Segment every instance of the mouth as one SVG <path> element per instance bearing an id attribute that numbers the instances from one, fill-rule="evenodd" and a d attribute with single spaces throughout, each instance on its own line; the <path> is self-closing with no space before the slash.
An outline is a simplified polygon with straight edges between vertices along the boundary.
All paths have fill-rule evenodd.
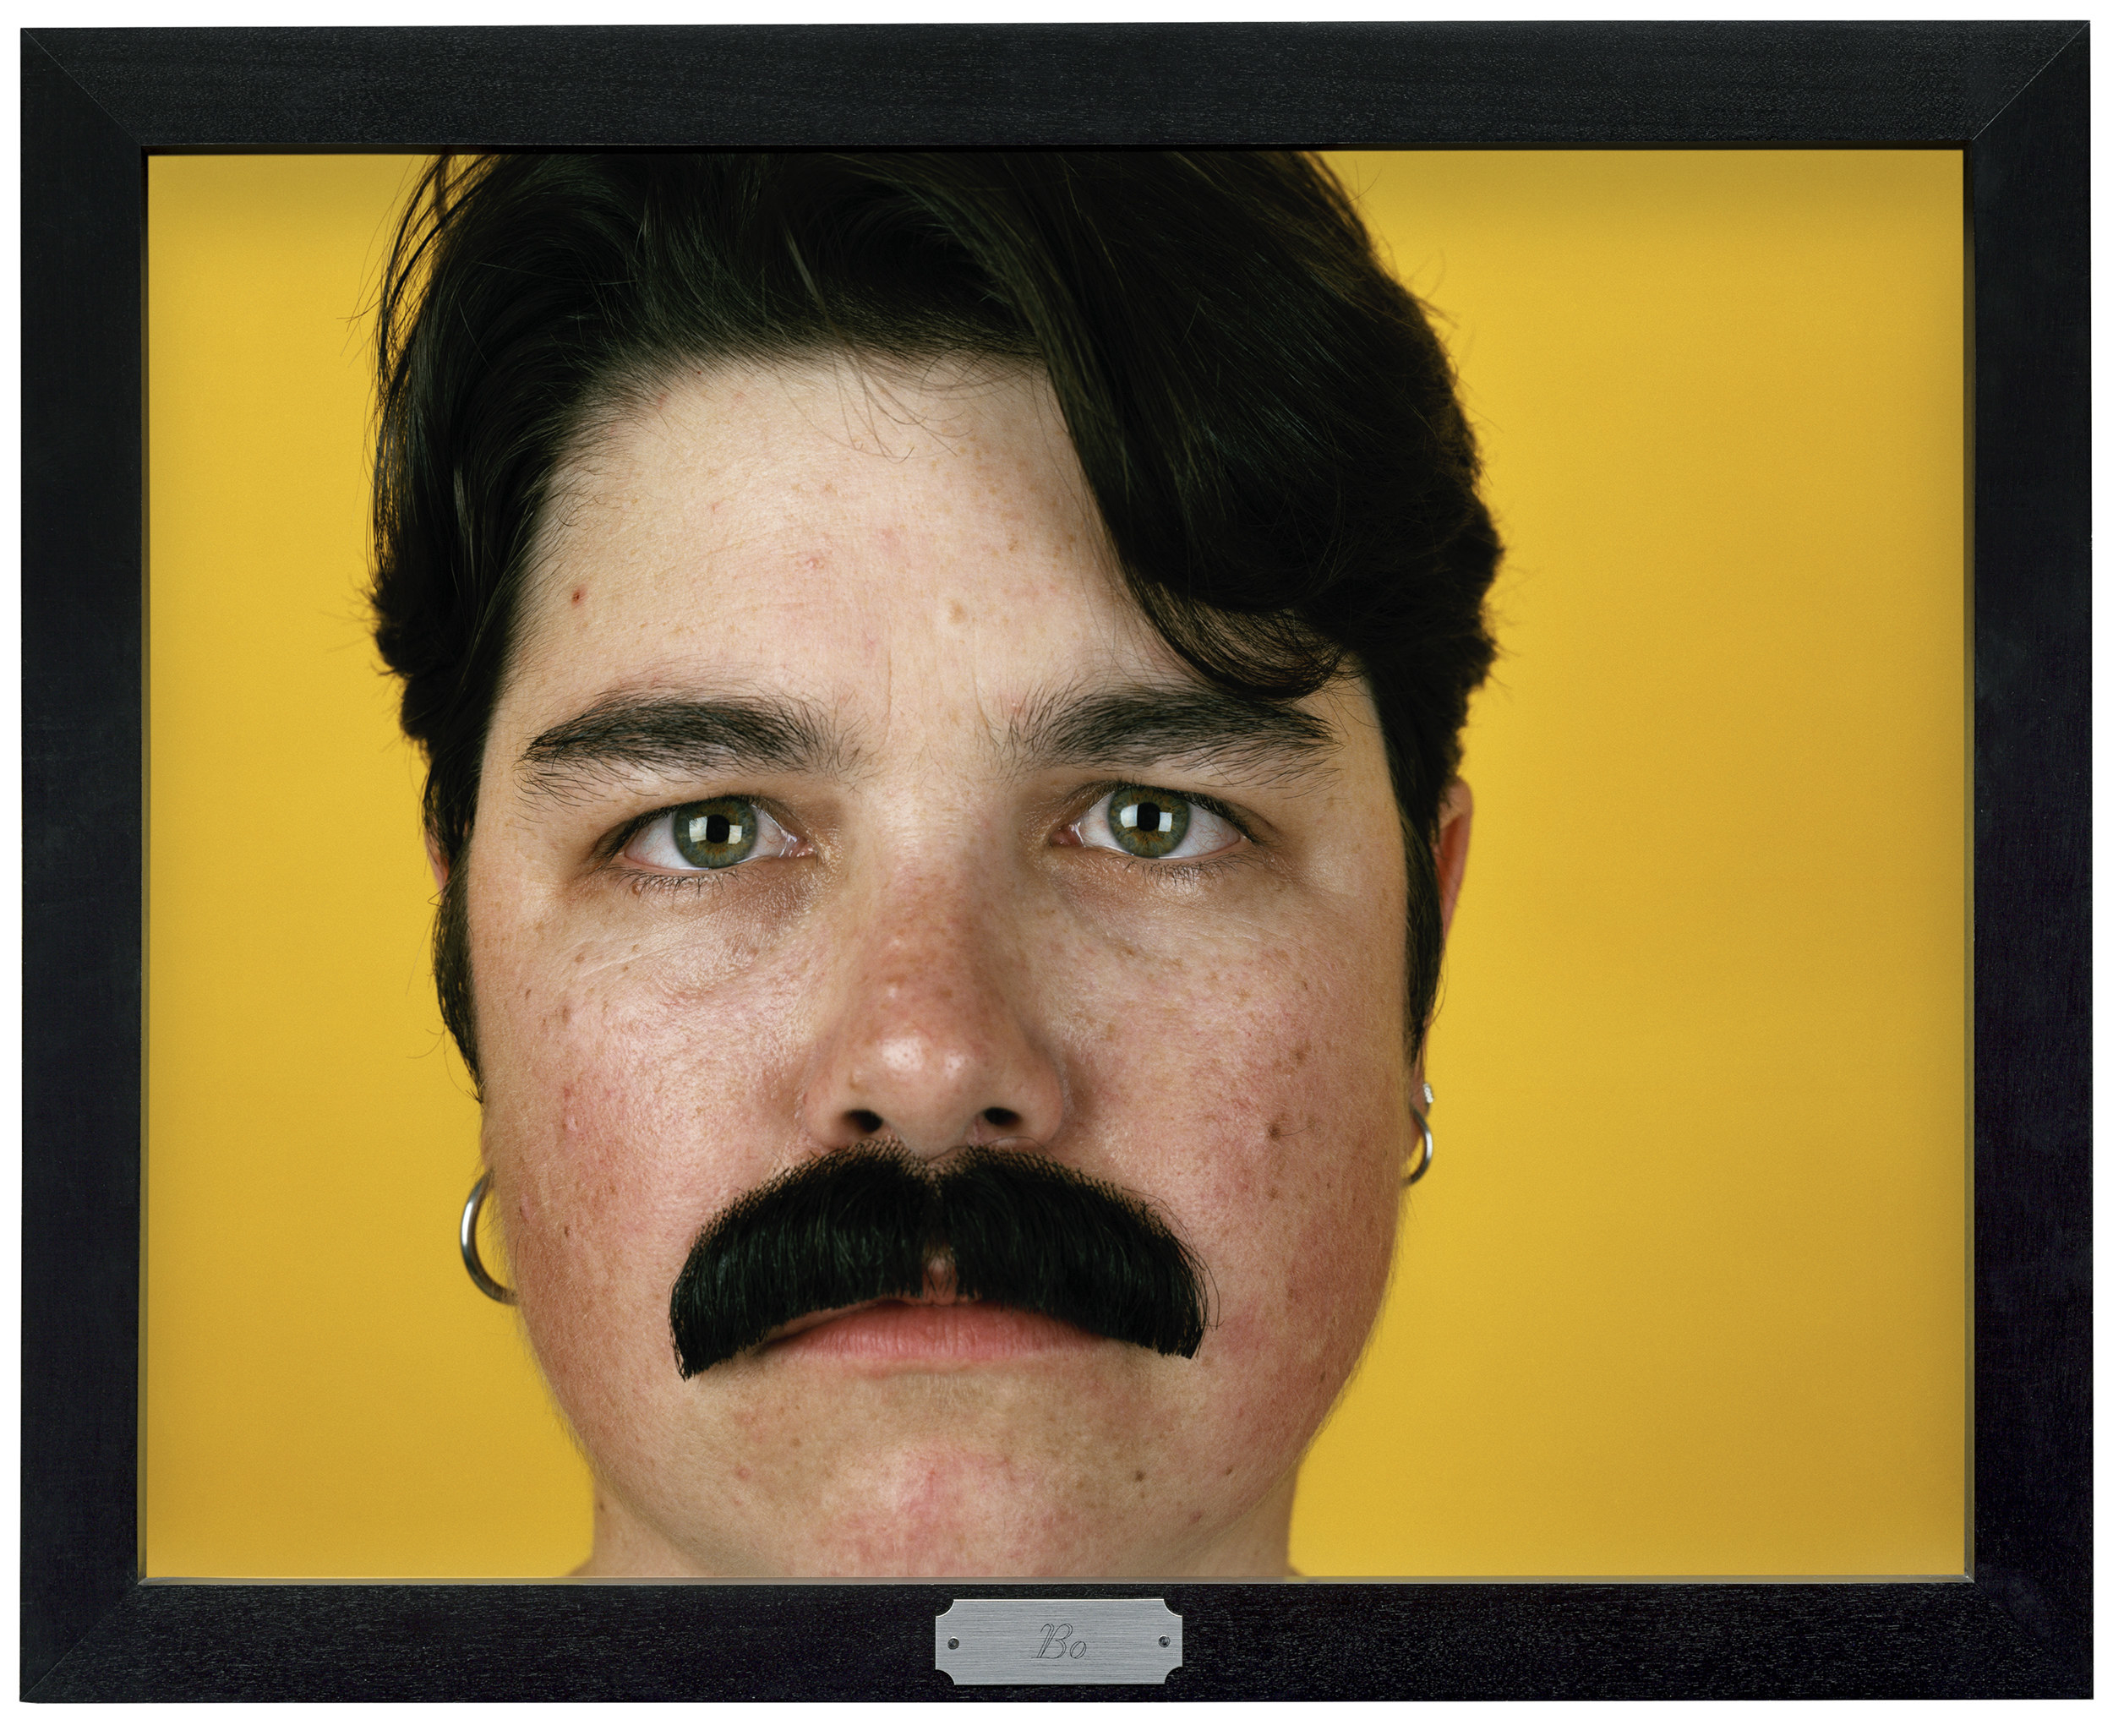
<path id="1" fill-rule="evenodd" d="M 815 1359 L 860 1363 L 931 1368 L 1000 1362 L 1079 1350 L 1105 1342 L 1099 1335 L 1043 1314 L 980 1301 L 930 1297 L 883 1299 L 800 1317 L 774 1330 L 756 1353 L 773 1361 Z"/>
<path id="2" fill-rule="evenodd" d="M 1084 1351 L 1116 1344 L 1185 1359 L 1196 1356 L 1209 1320 L 1209 1271 L 1149 1202 L 1031 1150 L 966 1146 L 940 1165 L 878 1138 L 806 1160 L 734 1199 L 702 1228 L 669 1291 L 668 1322 L 677 1375 L 685 1380 L 733 1358 L 827 1357 L 872 1368 L 958 1366 Z"/>

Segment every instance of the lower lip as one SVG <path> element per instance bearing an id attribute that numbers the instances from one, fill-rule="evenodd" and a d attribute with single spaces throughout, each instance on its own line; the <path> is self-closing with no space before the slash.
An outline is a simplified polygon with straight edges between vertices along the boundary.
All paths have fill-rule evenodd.
<path id="1" fill-rule="evenodd" d="M 889 1302 L 839 1315 L 766 1346 L 771 1358 L 816 1357 L 846 1361 L 936 1365 L 988 1362 L 1089 1346 L 1101 1341 L 1096 1335 L 1045 1315 L 977 1302 L 938 1304 Z"/>

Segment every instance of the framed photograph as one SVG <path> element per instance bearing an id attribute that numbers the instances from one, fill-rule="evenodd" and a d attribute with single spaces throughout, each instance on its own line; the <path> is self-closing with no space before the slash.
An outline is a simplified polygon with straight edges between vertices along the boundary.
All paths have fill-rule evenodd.
<path id="1" fill-rule="evenodd" d="M 31 31 L 24 35 L 25 990 L 24 1694 L 32 1699 L 2053 1696 L 2089 1693 L 2085 30 L 2039 24 Z M 1428 1051 L 1436 1160 L 1404 1198 L 1379 1323 L 1286 1494 L 1291 1570 L 1165 1577 L 568 1578 L 600 1539 L 573 1396 L 463 1271 L 455 1235 L 479 1167 L 478 1102 L 433 993 L 420 778 L 366 618 L 374 306 L 397 218 L 433 153 L 603 150 L 1315 150 L 1446 347 L 1505 554 L 1489 604 L 1500 655 L 1464 737 L 1477 836 Z M 1180 1664 L 1160 1681 L 956 1680 L 934 1636 L 956 1600 L 1159 1598 L 1180 1619 Z M 82 871 L 128 839 L 126 896 Z"/>

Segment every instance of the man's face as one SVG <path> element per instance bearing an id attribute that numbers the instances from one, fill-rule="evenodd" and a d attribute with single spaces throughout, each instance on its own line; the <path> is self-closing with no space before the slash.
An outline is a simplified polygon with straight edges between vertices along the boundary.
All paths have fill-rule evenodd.
<path id="1" fill-rule="evenodd" d="M 561 478 L 488 745 L 467 888 L 488 1160 L 524 1324 L 598 1477 L 596 1572 L 1056 1576 L 1280 1572 L 1296 1463 L 1358 1357 L 1387 1280 L 1409 1125 L 1403 1029 L 1405 870 L 1380 734 L 1362 686 L 1340 682 L 1283 716 L 1213 700 L 1127 601 L 1047 387 L 1032 374 L 890 374 L 825 360 L 692 374 L 615 422 Z M 1036 1154 L 1149 1204 L 1208 1269 L 1208 1327 L 1186 1358 L 986 1307 L 886 1305 L 829 1318 L 682 1378 L 669 1340 L 669 1293 L 700 1231 L 736 1200 L 816 1156 L 877 1139 L 936 1166 L 969 1146 Z"/>

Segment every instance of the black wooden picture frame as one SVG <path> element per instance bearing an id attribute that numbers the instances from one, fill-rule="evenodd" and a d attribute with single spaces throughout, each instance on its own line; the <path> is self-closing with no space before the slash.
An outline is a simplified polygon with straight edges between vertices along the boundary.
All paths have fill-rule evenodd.
<path id="1" fill-rule="evenodd" d="M 1761 25 L 1408 25 L 26 30 L 23 36 L 24 1192 L 21 1694 L 35 1701 L 185 1699 L 1608 1698 L 2086 1695 L 2091 1691 L 2089 1231 L 2088 36 L 2080 23 Z M 138 1515 L 142 905 L 79 870 L 137 827 L 144 788 L 144 217 L 148 152 L 634 145 L 1946 145 L 1965 149 L 1969 206 L 1974 719 L 1974 1572 L 1957 1581 L 1184 1583 L 1108 1588 L 1165 1597 L 1184 1617 L 1186 1662 L 1162 1687 L 957 1689 L 931 1667 L 932 1618 L 954 1597 L 1036 1589 L 922 1582 L 773 1584 L 178 1582 L 140 1578 Z"/>

